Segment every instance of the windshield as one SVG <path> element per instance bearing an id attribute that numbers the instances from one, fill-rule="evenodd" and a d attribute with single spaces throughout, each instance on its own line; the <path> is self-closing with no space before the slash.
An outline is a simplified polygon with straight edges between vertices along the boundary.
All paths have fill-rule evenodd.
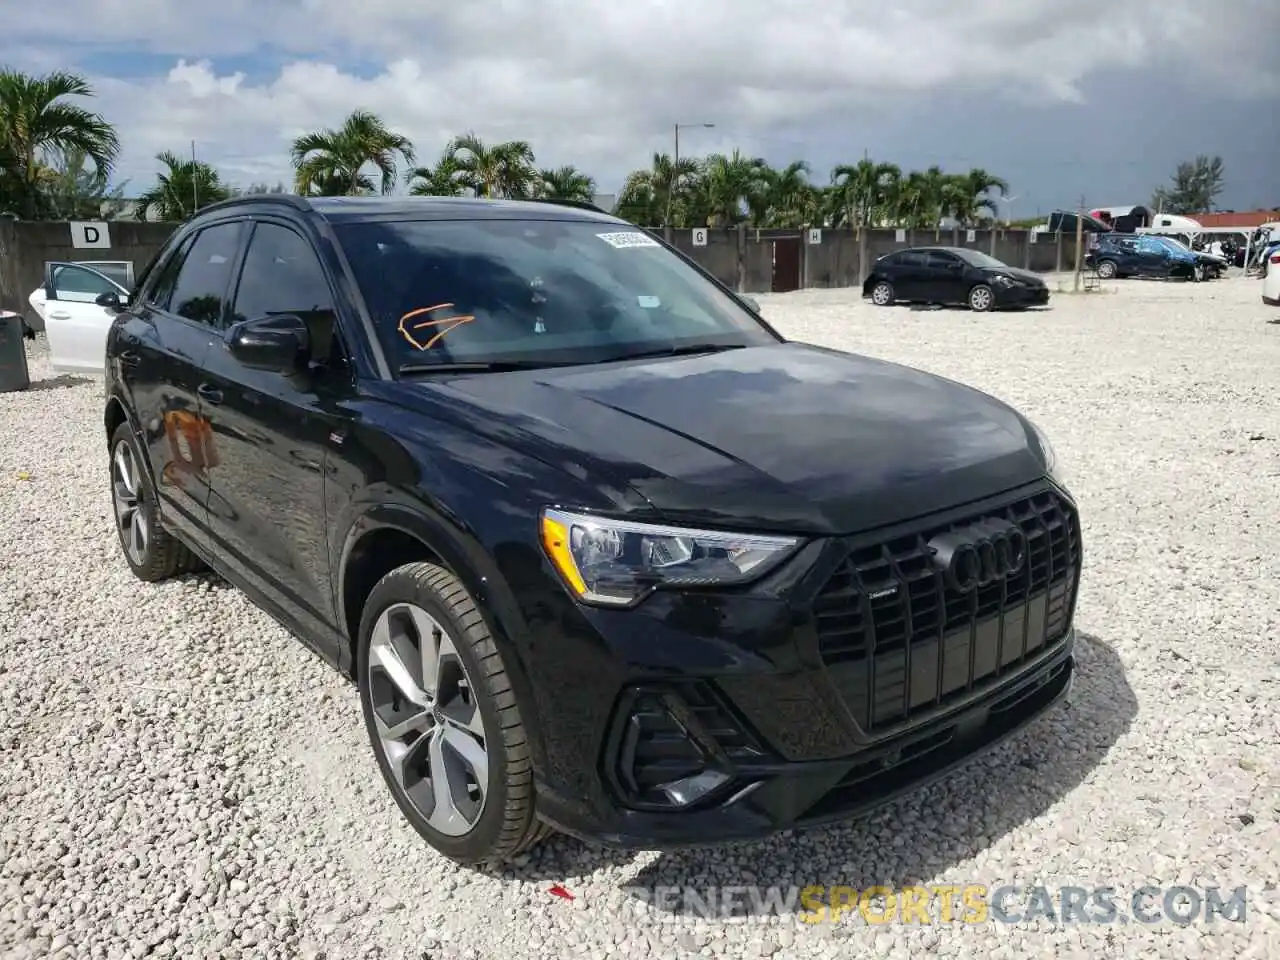
<path id="1" fill-rule="evenodd" d="M 972 249 L 958 249 L 954 252 L 971 265 L 982 268 L 1009 269 L 1008 265 L 991 256 Z"/>
<path id="2" fill-rule="evenodd" d="M 467 363 L 592 363 L 662 350 L 707 345 L 709 349 L 777 343 L 777 339 L 747 310 L 646 233 L 632 227 L 599 222 L 483 219 L 462 221 L 359 222 L 338 224 L 335 228 L 393 367 Z"/>

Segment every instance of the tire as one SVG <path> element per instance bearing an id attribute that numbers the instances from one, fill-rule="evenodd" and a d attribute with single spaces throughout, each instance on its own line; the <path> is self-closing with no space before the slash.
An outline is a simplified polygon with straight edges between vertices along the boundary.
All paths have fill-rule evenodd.
<path id="1" fill-rule="evenodd" d="M 122 423 L 111 435 L 109 464 L 113 511 L 117 534 L 124 557 L 134 575 L 145 582 L 156 582 L 201 569 L 204 565 L 187 546 L 163 528 L 158 515 L 157 498 L 133 431 L 127 423 Z"/>
<path id="2" fill-rule="evenodd" d="M 890 306 L 894 304 L 896 300 L 896 295 L 892 284 L 887 281 L 882 280 L 875 283 L 871 292 L 871 298 L 873 303 L 878 306 Z"/>
<path id="3" fill-rule="evenodd" d="M 1097 265 L 1096 272 L 1099 277 L 1103 279 L 1115 279 L 1118 275 L 1117 266 L 1115 262 L 1110 260 L 1103 260 Z"/>
<path id="4" fill-rule="evenodd" d="M 366 729 L 382 775 L 404 817 L 433 848 L 466 867 L 501 864 L 543 840 L 552 830 L 536 818 L 532 761 L 525 728 L 500 653 L 471 596 L 452 573 L 431 563 L 415 562 L 392 570 L 375 585 L 365 606 L 360 623 L 357 678 Z M 432 775 L 438 762 L 451 800 L 447 810 L 439 810 Z M 432 663 L 432 680 L 424 677 L 424 664 Z"/>
<path id="5" fill-rule="evenodd" d="M 992 288 L 985 284 L 977 284 L 970 290 L 967 298 L 970 309 L 976 312 L 988 312 L 994 308 L 995 298 Z"/>

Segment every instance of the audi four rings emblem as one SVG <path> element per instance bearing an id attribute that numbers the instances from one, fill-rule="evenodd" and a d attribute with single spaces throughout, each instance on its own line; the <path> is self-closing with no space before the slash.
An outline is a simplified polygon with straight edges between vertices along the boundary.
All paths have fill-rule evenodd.
<path id="1" fill-rule="evenodd" d="M 936 536 L 928 542 L 935 564 L 944 574 L 949 586 L 960 592 L 966 592 L 992 583 L 1020 571 L 1025 564 L 1028 547 L 1026 536 L 1019 526 L 1005 520 L 992 518 Z"/>

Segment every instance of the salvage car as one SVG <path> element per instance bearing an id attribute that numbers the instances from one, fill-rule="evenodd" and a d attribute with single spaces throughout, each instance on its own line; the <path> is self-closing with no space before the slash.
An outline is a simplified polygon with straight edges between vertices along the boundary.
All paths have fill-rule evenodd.
<path id="1" fill-rule="evenodd" d="M 266 194 L 210 205 L 178 230 L 127 298 L 108 291 L 98 302 L 118 311 L 106 344 L 105 463 L 123 562 L 148 583 L 210 566 L 356 683 L 377 767 L 404 816 L 434 848 L 463 864 L 506 862 L 554 829 L 609 846 L 650 849 L 759 837 L 856 816 L 995 747 L 1067 695 L 1076 671 L 1073 620 L 1083 561 L 1079 513 L 1046 435 L 1019 411 L 966 385 L 884 361 L 784 339 L 740 296 L 658 238 L 588 205 L 450 198 L 308 198 Z"/>
<path id="2" fill-rule="evenodd" d="M 39 324 L 32 324 L 33 331 L 43 329 L 47 338 L 51 368 L 57 373 L 103 373 L 106 339 L 116 313 L 95 302 L 102 294 L 110 294 L 117 297 L 127 297 L 128 289 L 102 271 L 83 263 L 51 262 L 45 265 L 45 283 L 30 294 L 29 302 Z"/>
<path id="3" fill-rule="evenodd" d="M 956 247 L 912 247 L 877 258 L 863 285 L 862 295 L 878 306 L 888 306 L 900 302 L 951 305 L 966 305 L 972 310 L 982 312 L 991 310 L 1046 305 L 1049 300 L 1049 290 L 1043 278 L 1030 271 L 1012 267 L 995 258 L 975 250 Z"/>
<path id="4" fill-rule="evenodd" d="M 1227 265 L 1225 260 L 1191 250 L 1169 238 L 1145 234 L 1113 234 L 1098 235 L 1084 258 L 1084 265 L 1094 270 L 1103 279 L 1138 277 L 1165 279 L 1184 279 L 1203 280 L 1219 274 Z"/>

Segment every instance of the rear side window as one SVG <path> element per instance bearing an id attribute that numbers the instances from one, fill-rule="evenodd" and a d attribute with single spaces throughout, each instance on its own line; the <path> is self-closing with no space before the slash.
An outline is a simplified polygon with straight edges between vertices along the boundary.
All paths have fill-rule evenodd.
<path id="1" fill-rule="evenodd" d="M 926 259 L 924 255 L 920 253 L 910 252 L 905 252 L 898 255 L 896 265 L 901 266 L 909 266 L 916 267 L 925 265 Z"/>
<path id="2" fill-rule="evenodd" d="M 195 238 L 193 234 L 185 237 L 164 263 L 162 263 L 146 298 L 147 302 L 162 310 L 167 310 L 177 276 L 183 261 Z"/>
<path id="3" fill-rule="evenodd" d="M 930 253 L 928 257 L 927 263 L 930 268 L 949 268 L 961 262 L 957 258 L 949 254 L 939 253 Z"/>
<path id="4" fill-rule="evenodd" d="M 214 326 L 220 326 L 233 262 L 242 227 L 241 222 L 213 225 L 199 232 L 179 268 L 175 285 L 167 307 L 169 311 L 190 320 Z"/>

